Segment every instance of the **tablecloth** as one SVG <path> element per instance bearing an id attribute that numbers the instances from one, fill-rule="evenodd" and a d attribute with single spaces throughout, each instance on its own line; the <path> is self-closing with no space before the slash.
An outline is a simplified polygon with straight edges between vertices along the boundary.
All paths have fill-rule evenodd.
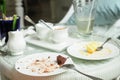
<path id="1" fill-rule="evenodd" d="M 6 55 L 2 55 L 1 53 L 0 58 L 0 69 L 1 75 L 7 77 L 6 79 L 9 80 L 9 79 L 12 80 L 91 80 L 85 76 L 80 74 L 75 71 L 71 70 L 69 70 L 64 73 L 62 73 L 57 75 L 45 77 L 35 77 L 24 75 L 16 71 L 14 67 L 15 66 L 15 62 L 19 59 L 24 57 L 25 56 L 32 54 L 44 52 L 49 51 L 51 51 L 40 47 L 39 47 L 29 44 L 27 44 L 27 47 L 23 55 L 16 56 Z M 74 62 L 77 66 L 77 68 L 81 71 L 85 73 L 99 77 L 105 80 L 110 80 L 117 77 L 119 74 L 120 76 L 120 55 L 114 58 L 105 60 L 94 61 L 78 59 L 73 57 L 69 55 L 68 54 L 66 50 L 65 50 L 61 52 L 61 54 L 65 54 L 71 57 Z M 120 41 L 118 40 L 114 40 L 119 44 L 120 44 Z"/>

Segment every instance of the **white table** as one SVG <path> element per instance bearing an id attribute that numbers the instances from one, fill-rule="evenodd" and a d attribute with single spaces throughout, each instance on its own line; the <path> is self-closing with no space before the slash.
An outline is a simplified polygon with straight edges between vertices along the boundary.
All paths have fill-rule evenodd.
<path id="1" fill-rule="evenodd" d="M 88 78 L 72 70 L 68 70 L 67 72 L 57 75 L 46 77 L 33 77 L 21 74 L 14 69 L 14 65 L 17 59 L 21 58 L 27 55 L 43 52 L 49 51 L 49 50 L 38 47 L 28 44 L 27 47 L 27 48 L 23 55 L 16 56 L 4 55 L 6 56 L 0 55 L 0 70 L 2 79 L 0 80 L 89 80 Z M 84 72 L 101 78 L 105 80 L 111 80 L 115 78 L 120 75 L 120 56 L 118 56 L 116 57 L 111 59 L 98 61 L 90 61 L 79 59 L 72 57 L 71 57 L 80 70 Z M 66 51 L 67 50 L 63 51 L 62 50 L 61 54 L 65 54 L 68 55 Z M 116 40 L 119 43 L 120 45 L 120 41 Z"/>

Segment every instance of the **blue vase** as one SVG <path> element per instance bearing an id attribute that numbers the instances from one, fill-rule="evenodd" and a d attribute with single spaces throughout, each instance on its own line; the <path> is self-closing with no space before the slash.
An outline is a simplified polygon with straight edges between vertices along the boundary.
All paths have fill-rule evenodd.
<path id="1" fill-rule="evenodd" d="M 13 20 L 0 20 L 0 39 L 3 39 L 5 37 L 6 38 L 5 41 L 6 43 L 8 40 L 8 33 L 9 31 L 13 31 L 20 30 L 20 18 L 19 16 L 16 22 L 15 28 L 13 30 Z"/>

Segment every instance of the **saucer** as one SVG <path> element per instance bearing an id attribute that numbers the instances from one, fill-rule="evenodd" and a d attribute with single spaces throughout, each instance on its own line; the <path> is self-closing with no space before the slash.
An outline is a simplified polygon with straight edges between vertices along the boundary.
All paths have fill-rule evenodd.
<path id="1" fill-rule="evenodd" d="M 54 43 L 47 41 L 41 40 L 34 35 L 29 35 L 31 36 L 28 36 L 25 38 L 27 43 L 40 47 L 41 47 L 52 50 L 53 51 L 60 52 L 64 50 L 73 43 L 77 41 L 78 41 L 78 40 L 70 38 L 69 37 L 66 41 L 59 43 Z"/>

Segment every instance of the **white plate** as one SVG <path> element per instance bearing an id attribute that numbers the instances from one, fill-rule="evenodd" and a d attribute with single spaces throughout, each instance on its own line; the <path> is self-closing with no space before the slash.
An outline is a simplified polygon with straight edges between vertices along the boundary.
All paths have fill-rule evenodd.
<path id="1" fill-rule="evenodd" d="M 39 73 L 36 71 L 32 72 L 32 70 L 28 68 L 26 68 L 36 60 L 38 60 L 44 58 L 48 58 L 49 55 L 51 57 L 49 58 L 53 61 L 56 61 L 56 57 L 59 55 L 63 56 L 67 58 L 69 56 L 58 53 L 50 52 L 45 52 L 43 53 L 37 53 L 30 55 L 27 56 L 18 60 L 15 65 L 15 69 L 19 72 L 26 75 L 33 76 L 47 76 L 56 75 L 64 72 L 68 69 L 58 68 L 53 71 L 54 72 L 44 73 Z M 68 58 L 65 63 L 73 63 L 71 58 Z"/>
<path id="2" fill-rule="evenodd" d="M 98 51 L 94 53 L 90 54 L 86 53 L 86 48 L 85 47 L 88 42 L 80 42 L 82 43 L 78 43 L 74 44 L 67 48 L 67 50 L 68 54 L 69 54 L 74 57 L 82 59 L 91 60 L 100 60 L 112 58 L 120 54 L 119 51 L 119 50 L 115 45 L 108 43 L 107 42 L 104 46 L 104 49 L 100 50 L 102 51 Z M 99 42 L 102 43 L 104 42 Z"/>
<path id="3" fill-rule="evenodd" d="M 64 50 L 73 43 L 77 41 L 78 41 L 78 40 L 70 38 L 66 41 L 61 43 L 58 43 L 54 44 L 56 43 L 52 43 L 45 41 L 43 41 L 37 38 L 36 35 L 33 35 L 26 37 L 26 42 L 30 44 L 35 45 L 39 47 L 41 47 L 52 50 L 58 52 L 60 52 Z"/>

